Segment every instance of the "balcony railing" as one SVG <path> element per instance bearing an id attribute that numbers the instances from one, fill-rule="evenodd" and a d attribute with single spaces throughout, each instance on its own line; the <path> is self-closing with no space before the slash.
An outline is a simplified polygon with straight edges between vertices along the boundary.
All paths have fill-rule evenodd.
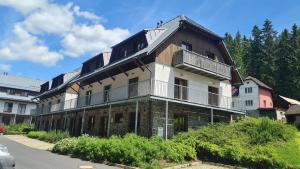
<path id="1" fill-rule="evenodd" d="M 137 83 L 123 86 L 116 88 L 93 94 L 88 96 L 84 96 L 80 97 L 53 105 L 52 104 L 50 109 L 49 106 L 40 107 L 37 112 L 42 114 L 83 107 L 103 104 L 135 98 L 145 96 L 155 96 L 163 98 L 173 99 L 179 101 L 194 103 L 204 105 L 217 107 L 225 109 L 232 109 L 240 111 L 244 109 L 244 104 L 240 101 L 231 97 L 218 94 L 214 93 L 210 93 L 200 88 L 193 88 L 169 83 L 157 80 L 153 80 L 150 86 L 150 80 L 145 81 L 141 81 Z"/>
<path id="2" fill-rule="evenodd" d="M 225 79 L 230 80 L 231 78 L 231 70 L 230 66 L 220 62 L 210 59 L 207 57 L 191 51 L 185 50 L 179 50 L 175 55 L 173 59 L 173 65 L 176 67 L 187 70 L 193 70 L 191 71 L 199 74 L 206 75 L 219 79 Z"/>

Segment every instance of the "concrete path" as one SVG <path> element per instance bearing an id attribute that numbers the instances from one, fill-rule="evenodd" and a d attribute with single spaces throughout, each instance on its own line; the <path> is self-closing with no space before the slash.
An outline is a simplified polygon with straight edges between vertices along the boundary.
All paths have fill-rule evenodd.
<path id="1" fill-rule="evenodd" d="M 216 166 L 208 164 L 203 163 L 196 166 L 193 166 L 185 168 L 186 169 L 227 169 L 229 168 L 218 166 Z"/>
<path id="2" fill-rule="evenodd" d="M 41 148 L 45 149 L 49 147 L 44 145 L 40 146 L 39 144 L 40 149 L 33 148 L 29 146 L 34 146 L 33 143 L 29 143 L 30 141 L 21 137 L 12 137 L 0 136 L 0 144 L 7 146 L 10 154 L 15 157 L 16 165 L 16 169 L 80 169 L 81 166 L 91 166 L 95 169 L 103 169 L 118 168 L 116 167 L 109 166 L 102 164 L 94 163 L 87 161 L 79 160 L 81 159 L 72 158 L 68 156 L 55 154 L 48 151 L 41 150 Z M 18 143 L 18 142 L 24 141 L 28 146 Z M 13 139 L 17 141 L 10 140 L 10 138 L 15 138 Z"/>
<path id="3" fill-rule="evenodd" d="M 51 150 L 53 148 L 54 144 L 50 143 L 49 143 L 35 139 L 32 139 L 22 135 L 6 135 L 4 136 L 11 140 L 16 142 L 27 146 L 33 148 L 41 150 Z"/>

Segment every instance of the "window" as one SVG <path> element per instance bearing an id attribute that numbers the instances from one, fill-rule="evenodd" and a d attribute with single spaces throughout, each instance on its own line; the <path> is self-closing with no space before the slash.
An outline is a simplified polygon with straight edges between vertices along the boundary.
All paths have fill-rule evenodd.
<path id="1" fill-rule="evenodd" d="M 86 95 L 85 102 L 86 105 L 90 105 L 91 103 L 91 99 L 92 91 L 90 90 L 88 91 L 86 91 Z"/>
<path id="2" fill-rule="evenodd" d="M 192 45 L 186 42 L 182 42 L 181 47 L 184 51 L 185 50 L 192 51 Z"/>
<path id="3" fill-rule="evenodd" d="M 123 113 L 116 113 L 115 116 L 115 120 L 114 118 L 115 123 L 122 123 L 123 121 Z"/>
<path id="4" fill-rule="evenodd" d="M 138 51 L 144 48 L 144 43 L 140 43 L 137 45 L 137 49 Z"/>
<path id="5" fill-rule="evenodd" d="M 21 91 L 20 96 L 28 97 L 26 96 L 28 96 L 28 92 L 24 91 Z"/>
<path id="6" fill-rule="evenodd" d="M 246 106 L 253 106 L 253 100 L 246 100 L 245 103 Z"/>
<path id="7" fill-rule="evenodd" d="M 138 96 L 138 77 L 130 79 L 129 78 L 128 92 L 128 96 L 129 98 L 133 97 Z"/>
<path id="8" fill-rule="evenodd" d="M 123 57 L 126 57 L 127 55 L 127 50 L 125 49 L 123 49 Z"/>
<path id="9" fill-rule="evenodd" d="M 174 98 L 183 100 L 187 100 L 188 98 L 188 81 L 186 80 L 175 77 L 174 93 Z"/>
<path id="10" fill-rule="evenodd" d="M 208 58 L 214 60 L 216 59 L 215 54 L 213 52 L 207 51 L 205 53 Z"/>
<path id="11" fill-rule="evenodd" d="M 15 95 L 16 91 L 13 89 L 8 89 L 7 91 L 8 93 L 7 94 L 11 95 Z"/>
<path id="12" fill-rule="evenodd" d="M 48 112 L 51 112 L 52 104 L 52 102 L 49 102 L 48 107 Z"/>
<path id="13" fill-rule="evenodd" d="M 215 87 L 209 86 L 208 87 L 208 101 L 209 105 L 219 106 L 218 105 L 219 100 L 219 96 L 218 92 L 219 94 L 219 89 Z"/>
<path id="14" fill-rule="evenodd" d="M 104 86 L 104 97 L 103 95 L 104 102 L 109 102 L 110 101 L 110 97 L 111 85 L 106 85 L 108 86 Z"/>
<path id="15" fill-rule="evenodd" d="M 20 114 L 25 114 L 26 110 L 26 104 L 19 104 L 18 106 L 17 113 Z"/>
<path id="16" fill-rule="evenodd" d="M 263 100 L 264 107 L 266 107 L 266 100 Z"/>
<path id="17" fill-rule="evenodd" d="M 246 87 L 245 89 L 245 93 L 252 93 L 252 87 Z"/>
<path id="18" fill-rule="evenodd" d="M 8 112 L 11 113 L 12 112 L 13 104 L 14 103 L 9 102 L 5 102 L 4 107 L 4 112 Z"/>

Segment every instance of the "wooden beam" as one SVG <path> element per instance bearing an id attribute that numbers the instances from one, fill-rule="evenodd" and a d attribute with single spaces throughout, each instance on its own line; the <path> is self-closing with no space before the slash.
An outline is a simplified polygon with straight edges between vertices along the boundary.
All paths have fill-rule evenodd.
<path id="1" fill-rule="evenodd" d="M 89 87 L 93 87 L 90 83 L 89 86 Z"/>
<path id="2" fill-rule="evenodd" d="M 101 85 L 102 85 L 102 82 L 100 81 L 96 81 Z"/>
<path id="3" fill-rule="evenodd" d="M 78 83 L 76 83 L 79 87 L 80 88 L 83 90 L 84 90 L 83 86 L 82 86 Z"/>
<path id="4" fill-rule="evenodd" d="M 105 71 L 106 75 L 110 77 L 115 81 L 115 78 Z"/>
<path id="5" fill-rule="evenodd" d="M 70 87 L 71 89 L 78 94 L 79 94 L 79 92 L 75 90 L 71 85 Z"/>
<path id="6" fill-rule="evenodd" d="M 135 64 L 144 72 L 144 69 L 139 62 L 136 61 L 138 60 L 134 60 Z"/>
<path id="7" fill-rule="evenodd" d="M 129 76 L 127 72 L 123 70 L 121 66 L 118 67 L 120 71 L 124 73 L 127 77 Z"/>

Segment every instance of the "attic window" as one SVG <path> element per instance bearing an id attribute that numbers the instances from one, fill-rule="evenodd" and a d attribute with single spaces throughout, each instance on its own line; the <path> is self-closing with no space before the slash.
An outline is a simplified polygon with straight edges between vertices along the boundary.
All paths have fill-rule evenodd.
<path id="1" fill-rule="evenodd" d="M 215 60 L 215 58 L 216 58 L 214 53 L 209 51 L 206 51 L 205 53 L 207 57 L 213 60 Z"/>
<path id="2" fill-rule="evenodd" d="M 137 46 L 138 51 L 144 48 L 144 43 L 139 43 Z"/>
<path id="3" fill-rule="evenodd" d="M 123 51 L 123 57 L 126 57 L 127 55 L 127 50 L 125 48 Z"/>

